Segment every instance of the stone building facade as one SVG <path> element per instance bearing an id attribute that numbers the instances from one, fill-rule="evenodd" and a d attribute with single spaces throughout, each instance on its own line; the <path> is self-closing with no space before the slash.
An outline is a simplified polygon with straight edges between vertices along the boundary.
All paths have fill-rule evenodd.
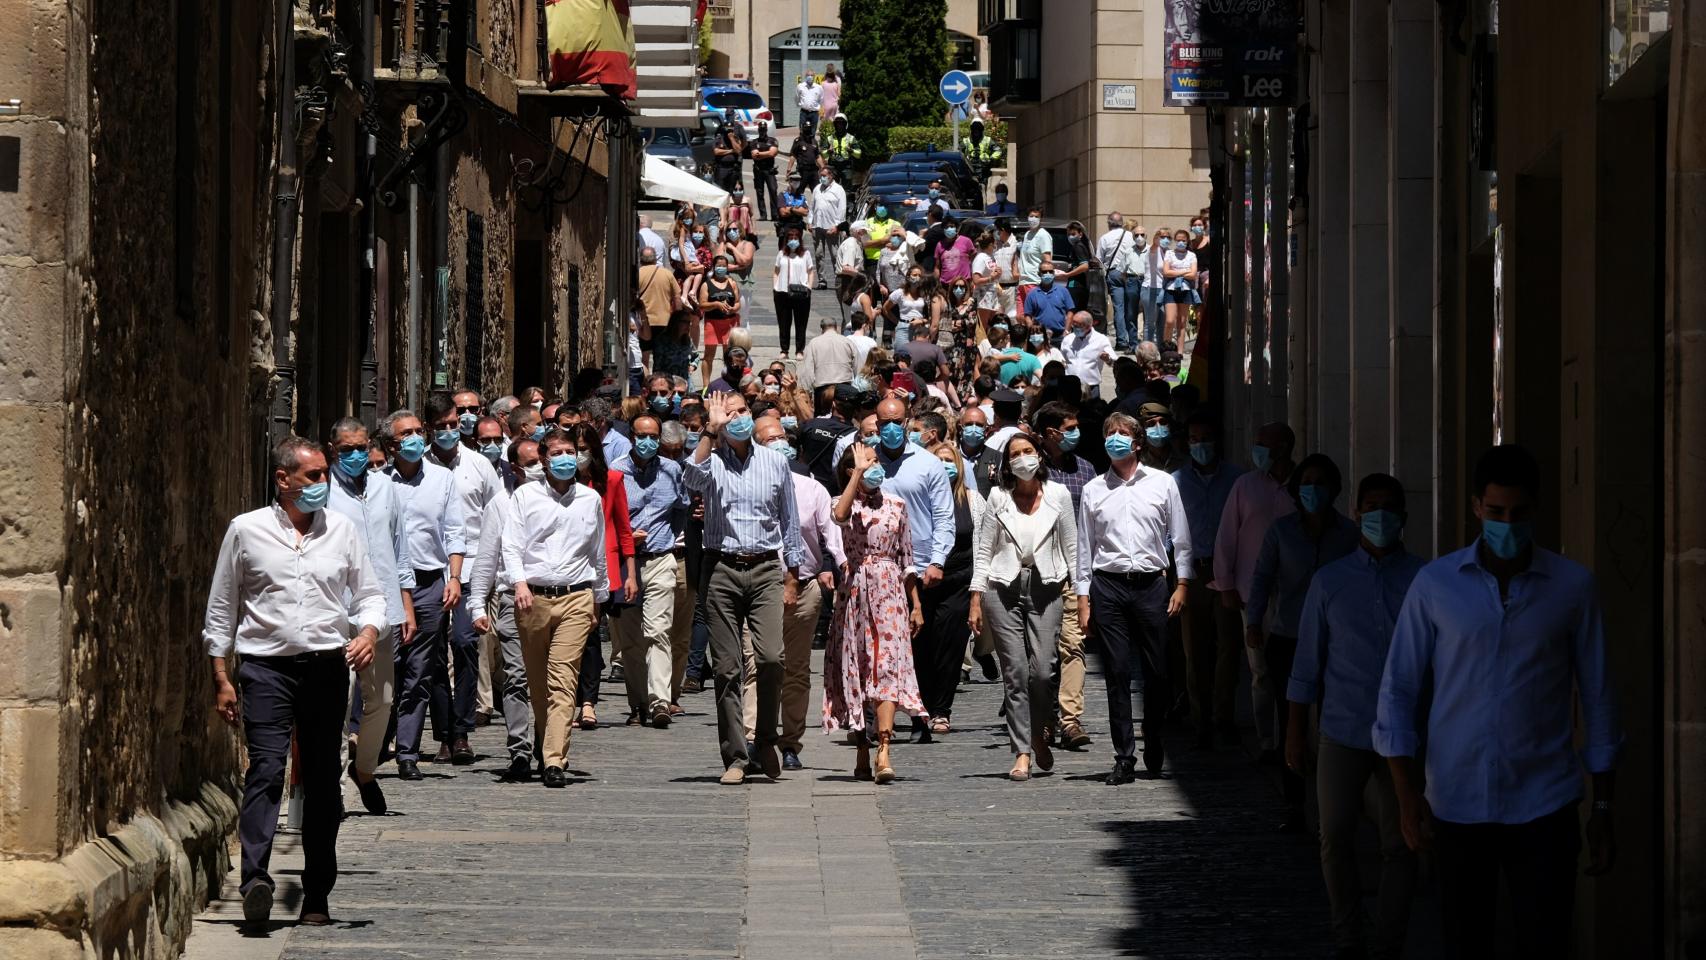
<path id="1" fill-rule="evenodd" d="M 604 364 L 614 341 L 605 335 L 611 277 L 625 277 L 632 258 L 610 244 L 612 216 L 633 222 L 626 189 L 610 190 L 606 171 L 631 174 L 630 131 L 607 98 L 548 93 L 537 80 L 539 9 L 473 2 L 472 33 L 442 47 L 427 76 L 361 81 L 360 3 L 302 2 L 281 25 L 276 2 L 113 5 L 80 0 L 0 0 L 0 98 L 19 98 L 18 115 L 0 115 L 0 429 L 15 453 L 0 465 L 0 958 L 177 957 L 193 916 L 232 865 L 231 836 L 243 763 L 240 737 L 212 714 L 211 675 L 200 634 L 208 576 L 227 520 L 267 501 L 269 437 L 284 429 L 315 437 L 346 412 L 371 417 L 437 385 L 476 382 L 490 396 L 529 382 L 560 391 L 575 367 Z M 423 127 L 411 88 L 436 83 L 452 53 L 462 67 L 469 120 L 442 151 L 399 182 L 421 206 L 380 204 L 367 186 L 393 167 Z M 280 110 L 293 110 L 298 123 L 291 154 L 301 174 L 294 247 L 284 247 L 291 286 L 283 342 L 275 345 L 273 266 Z M 372 39 L 378 69 L 398 69 L 396 25 L 408 4 L 376 0 Z M 519 181 L 527 171 L 549 169 L 568 183 L 544 203 Z M 297 89 L 281 92 L 279 35 L 292 37 Z M 364 211 L 371 212 L 376 254 L 371 284 L 364 287 Z M 371 178 L 358 175 L 366 131 L 375 135 Z M 280 391 L 279 359 L 295 371 L 294 391 Z"/>

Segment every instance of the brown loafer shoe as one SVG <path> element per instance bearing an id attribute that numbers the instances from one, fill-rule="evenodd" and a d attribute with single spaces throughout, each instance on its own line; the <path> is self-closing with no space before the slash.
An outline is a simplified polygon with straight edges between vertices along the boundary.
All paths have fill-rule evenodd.
<path id="1" fill-rule="evenodd" d="M 304 912 L 299 917 L 298 924 L 306 926 L 328 926 L 333 922 L 327 913 L 321 912 Z"/>
<path id="2" fill-rule="evenodd" d="M 729 766 L 721 777 L 719 782 L 723 785 L 742 785 L 746 778 L 745 765 L 741 763 L 736 763 Z"/>

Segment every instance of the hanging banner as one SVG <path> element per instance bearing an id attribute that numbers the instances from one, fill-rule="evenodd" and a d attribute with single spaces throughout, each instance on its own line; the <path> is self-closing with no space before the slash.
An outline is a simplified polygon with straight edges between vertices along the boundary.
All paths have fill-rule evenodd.
<path id="1" fill-rule="evenodd" d="M 634 33 L 630 19 L 628 0 L 546 0 L 546 29 L 550 63 L 549 87 L 553 89 L 570 86 L 597 85 L 626 101 L 637 97 L 637 70 Z"/>
<path id="2" fill-rule="evenodd" d="M 1282 106 L 1295 104 L 1297 97 L 1298 36 L 1300 25 L 1297 0 L 1166 0 L 1164 30 L 1164 103 L 1169 106 Z"/>

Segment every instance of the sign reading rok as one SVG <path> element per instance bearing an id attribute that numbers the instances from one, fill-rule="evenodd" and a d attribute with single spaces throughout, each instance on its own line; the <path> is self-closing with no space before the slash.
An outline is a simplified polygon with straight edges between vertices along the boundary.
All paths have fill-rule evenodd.
<path id="1" fill-rule="evenodd" d="M 1296 103 L 1299 18 L 1296 0 L 1167 0 L 1164 28 L 1164 104 L 1171 106 L 1207 105 L 1224 106 L 1281 106 Z"/>

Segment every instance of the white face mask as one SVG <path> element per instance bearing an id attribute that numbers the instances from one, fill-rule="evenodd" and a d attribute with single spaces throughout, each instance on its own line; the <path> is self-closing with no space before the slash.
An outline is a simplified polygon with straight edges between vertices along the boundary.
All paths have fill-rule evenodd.
<path id="1" fill-rule="evenodd" d="M 543 465 L 539 463 L 534 464 L 523 468 L 523 472 L 524 481 L 529 482 L 544 482 L 545 476 L 545 469 Z"/>
<path id="2" fill-rule="evenodd" d="M 1027 220 L 1028 229 L 1035 230 L 1040 227 L 1040 218 L 1036 217 L 1029 217 Z"/>
<path id="3" fill-rule="evenodd" d="M 1040 460 L 1038 456 L 1030 454 L 1016 456 L 1011 462 L 1011 472 L 1021 480 L 1030 480 L 1035 476 L 1040 466 Z"/>

